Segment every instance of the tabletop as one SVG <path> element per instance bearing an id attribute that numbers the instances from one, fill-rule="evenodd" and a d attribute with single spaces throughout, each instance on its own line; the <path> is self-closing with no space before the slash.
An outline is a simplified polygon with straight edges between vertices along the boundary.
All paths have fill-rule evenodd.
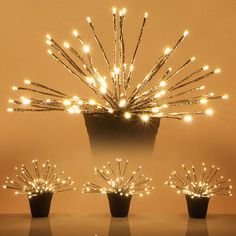
<path id="1" fill-rule="evenodd" d="M 219 214 L 209 214 L 206 219 L 194 219 L 190 218 L 185 214 L 155 214 L 131 215 L 126 218 L 113 218 L 108 215 L 97 215 L 59 214 L 52 214 L 48 217 L 44 218 L 31 218 L 31 216 L 27 214 L 0 214 L 0 235 L 3 236 L 59 236 L 63 235 L 90 236 L 153 236 L 161 235 L 159 236 L 170 235 L 177 236 L 181 235 L 188 236 L 236 236 L 236 214 L 227 215 Z"/>

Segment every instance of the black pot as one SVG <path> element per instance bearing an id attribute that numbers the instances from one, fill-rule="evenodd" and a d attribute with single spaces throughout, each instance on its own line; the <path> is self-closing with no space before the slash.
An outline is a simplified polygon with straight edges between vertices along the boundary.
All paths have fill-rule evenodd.
<path id="1" fill-rule="evenodd" d="M 138 151 L 147 151 L 151 154 L 153 151 L 156 137 L 160 123 L 160 118 L 152 118 L 146 123 L 142 122 L 138 116 L 133 116 L 129 119 L 125 119 L 122 115 L 106 114 L 84 114 L 84 118 L 86 127 L 90 142 L 91 149 L 93 153 L 110 149 L 110 150 L 114 150 L 115 153 L 119 152 L 120 155 L 123 155 L 120 152 L 123 149 L 130 149 L 134 148 Z"/>
<path id="2" fill-rule="evenodd" d="M 127 196 L 123 195 L 121 196 L 120 194 L 114 193 L 107 193 L 108 200 L 109 202 L 110 212 L 113 217 L 125 217 L 128 215 L 129 211 L 130 203 L 132 196 L 132 195 Z"/>
<path id="3" fill-rule="evenodd" d="M 189 195 L 185 195 L 187 203 L 188 211 L 189 216 L 192 218 L 205 218 L 206 216 L 208 207 L 209 199 L 208 197 L 197 197 L 191 198 L 191 196 Z"/>
<path id="4" fill-rule="evenodd" d="M 34 196 L 30 198 L 29 197 L 29 201 L 32 217 L 47 217 L 49 214 L 50 209 L 51 201 L 53 194 L 53 193 L 48 192 L 50 193 L 44 193 L 36 195 L 38 196 Z"/>

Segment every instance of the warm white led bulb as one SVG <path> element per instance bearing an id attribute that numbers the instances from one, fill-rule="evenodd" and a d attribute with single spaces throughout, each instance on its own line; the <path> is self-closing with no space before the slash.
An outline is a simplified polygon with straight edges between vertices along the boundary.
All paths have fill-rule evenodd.
<path id="1" fill-rule="evenodd" d="M 162 87 L 165 87 L 167 84 L 167 82 L 165 81 L 161 81 L 159 85 Z"/>
<path id="2" fill-rule="evenodd" d="M 124 116 L 126 119 L 130 119 L 131 117 L 131 113 L 130 112 L 126 112 L 125 111 Z"/>
<path id="3" fill-rule="evenodd" d="M 213 115 L 214 111 L 211 109 L 207 109 L 205 112 L 206 114 L 210 116 Z"/>
<path id="4" fill-rule="evenodd" d="M 160 107 L 164 108 L 168 108 L 168 104 L 164 104 Z"/>
<path id="5" fill-rule="evenodd" d="M 51 46 L 52 45 L 52 41 L 50 40 L 46 40 L 46 44 L 47 44 Z"/>
<path id="6" fill-rule="evenodd" d="M 114 67 L 114 74 L 117 75 L 120 73 L 120 69 L 118 67 Z"/>
<path id="7" fill-rule="evenodd" d="M 161 90 L 160 93 L 161 95 L 165 95 L 166 94 L 166 90 Z"/>
<path id="8" fill-rule="evenodd" d="M 49 48 L 47 51 L 49 55 L 52 55 L 53 53 Z"/>
<path id="9" fill-rule="evenodd" d="M 14 91 L 18 90 L 18 87 L 14 86 L 12 86 L 12 90 Z"/>
<path id="10" fill-rule="evenodd" d="M 218 74 L 219 72 L 220 74 L 221 70 L 222 69 L 218 68 L 214 70 L 214 73 Z"/>
<path id="11" fill-rule="evenodd" d="M 88 45 L 84 45 L 83 47 L 83 51 L 86 53 L 89 53 L 90 51 L 90 47 Z"/>
<path id="12" fill-rule="evenodd" d="M 116 14 L 117 10 L 117 8 L 115 7 L 112 8 L 112 13 L 115 14 Z"/>
<path id="13" fill-rule="evenodd" d="M 132 63 L 129 68 L 129 69 L 131 73 L 134 69 L 134 65 Z"/>
<path id="14" fill-rule="evenodd" d="M 146 114 L 145 114 L 141 115 L 141 117 L 142 121 L 147 122 L 148 121 L 150 117 Z"/>
<path id="15" fill-rule="evenodd" d="M 88 23 L 91 23 L 91 19 L 92 18 L 88 17 L 86 19 Z"/>
<path id="16" fill-rule="evenodd" d="M 208 102 L 209 101 L 205 98 L 201 98 L 203 99 L 200 99 L 200 103 L 203 104 L 207 104 Z"/>
<path id="17" fill-rule="evenodd" d="M 194 56 L 189 60 L 193 61 L 196 60 L 196 57 Z"/>
<path id="18" fill-rule="evenodd" d="M 23 81 L 25 82 L 24 83 L 28 85 L 31 84 L 31 81 L 27 79 Z"/>
<path id="19" fill-rule="evenodd" d="M 160 98 L 161 96 L 160 92 L 159 92 L 155 94 L 154 97 L 155 98 Z"/>
<path id="20" fill-rule="evenodd" d="M 153 113 L 158 113 L 160 109 L 157 107 L 153 107 L 152 110 Z"/>
<path id="21" fill-rule="evenodd" d="M 75 37 L 79 37 L 77 36 L 79 35 L 77 30 L 73 30 L 73 32 L 72 32 Z"/>
<path id="22" fill-rule="evenodd" d="M 190 115 L 186 115 L 183 117 L 184 121 L 188 123 L 192 121 L 192 116 Z"/>
<path id="23" fill-rule="evenodd" d="M 95 82 L 94 78 L 90 77 L 86 77 L 87 82 L 90 84 L 95 84 Z"/>
<path id="24" fill-rule="evenodd" d="M 74 104 L 73 108 L 76 114 L 77 113 L 81 113 L 81 109 L 80 111 L 79 106 L 75 105 Z"/>
<path id="25" fill-rule="evenodd" d="M 100 89 L 100 91 L 102 94 L 106 94 L 107 90 L 106 87 L 102 86 Z"/>
<path id="26" fill-rule="evenodd" d="M 71 114 L 75 113 L 73 109 L 74 108 L 70 108 L 66 110 L 69 111 L 67 112 Z"/>
<path id="27" fill-rule="evenodd" d="M 212 92 L 209 94 L 211 97 L 215 95 L 215 94 L 216 93 Z"/>
<path id="28" fill-rule="evenodd" d="M 209 67 L 210 66 L 207 65 L 203 66 L 202 70 L 203 69 L 205 71 L 209 69 Z"/>
<path id="29" fill-rule="evenodd" d="M 98 79 L 99 83 L 105 88 L 107 88 L 107 86 L 106 77 L 102 77 L 104 78 L 101 77 L 99 78 Z"/>
<path id="30" fill-rule="evenodd" d="M 68 49 L 70 48 L 70 44 L 68 42 L 64 42 L 64 44 L 63 44 L 65 48 L 69 48 Z"/>
<path id="31" fill-rule="evenodd" d="M 73 96 L 73 100 L 76 101 L 80 100 L 79 99 L 79 97 L 77 96 Z"/>
<path id="32" fill-rule="evenodd" d="M 71 105 L 71 101 L 69 100 L 64 100 L 63 103 L 63 105 L 67 106 Z"/>
<path id="33" fill-rule="evenodd" d="M 164 51 L 165 55 L 169 54 L 172 50 L 171 48 L 167 47 Z"/>
<path id="34" fill-rule="evenodd" d="M 15 103 L 14 102 L 14 100 L 12 99 L 10 99 L 7 101 L 11 104 Z"/>
<path id="35" fill-rule="evenodd" d="M 7 112 L 13 112 L 15 110 L 12 108 L 7 108 Z"/>
<path id="36" fill-rule="evenodd" d="M 159 98 L 164 95 L 166 94 L 166 90 L 161 90 L 161 91 L 155 94 L 154 97 L 155 98 Z"/>
<path id="37" fill-rule="evenodd" d="M 222 96 L 222 99 L 228 99 L 229 98 L 228 94 L 226 94 Z"/>
<path id="38" fill-rule="evenodd" d="M 31 100 L 27 98 L 22 97 L 21 99 L 23 104 L 25 105 L 29 105 L 31 102 Z"/>
<path id="39" fill-rule="evenodd" d="M 81 110 L 80 110 L 78 105 L 73 105 L 72 108 L 74 111 L 74 112 L 78 114 L 79 113 L 81 113 Z"/>
<path id="40" fill-rule="evenodd" d="M 119 101 L 119 107 L 124 107 L 126 103 L 126 101 L 127 100 L 123 99 Z"/>
<path id="41" fill-rule="evenodd" d="M 144 14 L 144 18 L 147 18 L 148 16 L 148 12 L 145 12 Z"/>
<path id="42" fill-rule="evenodd" d="M 50 40 L 53 38 L 48 34 L 47 33 L 46 37 L 49 41 Z"/>
<path id="43" fill-rule="evenodd" d="M 96 101 L 92 99 L 90 101 L 89 99 L 89 104 L 92 105 L 96 105 Z"/>
<path id="44" fill-rule="evenodd" d="M 189 33 L 188 29 L 187 31 L 186 29 L 183 34 L 184 37 L 186 37 Z"/>

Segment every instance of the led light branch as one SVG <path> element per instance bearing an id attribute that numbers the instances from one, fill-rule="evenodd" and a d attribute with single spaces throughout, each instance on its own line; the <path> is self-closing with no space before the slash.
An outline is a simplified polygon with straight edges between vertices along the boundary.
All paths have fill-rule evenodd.
<path id="1" fill-rule="evenodd" d="M 69 177 L 63 177 L 64 171 L 57 173 L 55 172 L 56 168 L 56 165 L 53 165 L 48 161 L 40 167 L 36 159 L 32 161 L 33 167 L 33 173 L 23 164 L 19 168 L 15 166 L 15 170 L 17 173 L 15 176 L 16 180 L 10 177 L 6 177 L 6 180 L 3 186 L 4 189 L 11 189 L 15 191 L 15 194 L 26 194 L 30 198 L 34 196 L 37 196 L 44 193 L 55 193 L 68 191 L 77 189 L 73 187 L 74 181 Z"/>
<path id="2" fill-rule="evenodd" d="M 71 43 L 65 42 L 61 45 L 50 34 L 46 35 L 46 42 L 50 48 L 48 54 L 92 91 L 100 100 L 78 98 L 36 82 L 25 80 L 25 86 L 13 86 L 13 90 L 26 92 L 31 96 L 18 99 L 9 99 L 10 103 L 15 104 L 16 107 L 7 108 L 9 112 L 18 111 L 18 112 L 31 111 L 62 111 L 72 113 L 107 114 L 112 113 L 116 115 L 122 116 L 126 119 L 131 119 L 133 115 L 146 122 L 152 117 L 180 119 L 189 122 L 196 115 L 213 115 L 213 110 L 207 106 L 214 100 L 223 99 L 228 99 L 228 95 L 211 95 L 210 97 L 208 92 L 202 93 L 207 87 L 198 83 L 216 76 L 220 71 L 220 69 L 215 69 L 208 72 L 209 66 L 205 65 L 187 74 L 184 71 L 193 64 L 196 58 L 191 57 L 175 68 L 165 68 L 168 60 L 181 45 L 189 34 L 186 29 L 178 40 L 172 46 L 165 49 L 162 54 L 137 86 L 131 90 L 130 82 L 133 76 L 138 53 L 139 49 L 141 45 L 149 13 L 145 13 L 138 34 L 137 42 L 134 46 L 134 50 L 130 60 L 127 56 L 125 31 L 124 27 L 127 13 L 126 9 L 119 10 L 114 7 L 112 10 L 113 34 L 113 53 L 111 61 L 108 54 L 90 16 L 86 18 L 93 37 L 104 59 L 107 68 L 107 72 L 100 73 L 91 54 L 91 46 L 85 41 L 77 30 L 73 30 L 72 34 L 74 39 Z M 34 95 L 45 96 L 36 99 Z M 193 106 L 197 107 L 194 109 L 190 108 Z"/>
<path id="3" fill-rule="evenodd" d="M 105 186 L 100 186 L 100 185 L 89 182 L 85 184 L 82 190 L 82 193 L 100 193 L 104 194 L 109 193 L 114 193 L 126 196 L 133 195 L 137 195 L 141 197 L 145 195 L 149 195 L 151 190 L 155 188 L 149 185 L 149 184 L 152 179 L 144 176 L 141 172 L 141 166 L 137 168 L 137 170 L 132 172 L 128 177 L 127 174 L 128 160 L 123 165 L 121 159 L 116 159 L 114 166 L 109 161 L 105 167 L 104 165 L 102 169 L 95 168 L 95 173 L 105 184 Z"/>
<path id="4" fill-rule="evenodd" d="M 190 195 L 192 198 L 197 197 L 210 197 L 220 195 L 233 196 L 231 191 L 232 187 L 231 183 L 231 179 L 224 179 L 224 177 L 219 175 L 220 168 L 217 168 L 213 165 L 208 171 L 204 163 L 203 163 L 198 172 L 194 165 L 188 170 L 185 165 L 182 165 L 185 175 L 180 175 L 174 170 L 168 180 L 164 183 L 174 189 L 176 189 L 178 194 L 183 193 L 181 194 Z"/>

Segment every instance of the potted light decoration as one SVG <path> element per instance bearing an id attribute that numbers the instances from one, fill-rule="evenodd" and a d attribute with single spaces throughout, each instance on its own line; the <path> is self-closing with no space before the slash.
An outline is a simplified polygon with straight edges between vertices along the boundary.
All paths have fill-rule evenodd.
<path id="1" fill-rule="evenodd" d="M 145 195 L 149 195 L 151 190 L 155 188 L 151 186 L 150 187 L 149 182 L 153 179 L 146 177 L 140 173 L 141 166 L 129 176 L 126 176 L 128 161 L 127 161 L 122 165 L 122 159 L 116 159 L 114 166 L 108 161 L 108 168 L 104 165 L 102 169 L 95 168 L 95 175 L 101 178 L 104 183 L 105 181 L 105 186 L 100 186 L 100 185 L 89 182 L 85 184 L 82 190 L 82 193 L 97 193 L 106 194 L 109 202 L 110 212 L 113 217 L 126 217 L 128 214 L 131 200 L 133 195 L 137 195 L 141 197 Z"/>
<path id="2" fill-rule="evenodd" d="M 22 194 L 26 194 L 28 199 L 31 211 L 32 217 L 47 217 L 49 213 L 50 209 L 51 201 L 54 193 L 57 193 L 76 189 L 73 187 L 74 181 L 69 177 L 63 178 L 64 171 L 58 172 L 60 173 L 55 173 L 56 165 L 51 165 L 48 160 L 41 168 L 38 164 L 37 159 L 32 161 L 34 173 L 30 172 L 23 163 L 20 168 L 14 167 L 17 172 L 16 176 L 16 180 L 9 177 L 7 177 L 4 185 L 3 186 L 4 189 L 11 189 L 15 190 L 15 195 Z"/>
<path id="3" fill-rule="evenodd" d="M 224 179 L 224 177 L 218 175 L 220 168 L 217 168 L 213 165 L 208 172 L 204 163 L 202 163 L 201 169 L 198 174 L 194 166 L 191 167 L 191 169 L 187 169 L 184 164 L 182 166 L 184 170 L 185 174 L 184 176 L 180 175 L 174 170 L 168 180 L 165 184 L 170 186 L 171 188 L 176 189 L 178 194 L 184 194 L 187 202 L 188 213 L 191 218 L 205 218 L 207 214 L 208 204 L 211 197 L 221 195 L 228 196 L 232 196 L 231 190 L 232 186 L 230 185 L 231 179 Z"/>
<path id="4" fill-rule="evenodd" d="M 209 66 L 205 65 L 199 68 L 193 69 L 191 73 L 184 73 L 184 69 L 189 67 L 195 61 L 195 57 L 191 57 L 172 69 L 166 66 L 168 60 L 189 34 L 187 30 L 180 37 L 170 48 L 166 48 L 153 65 L 146 75 L 135 75 L 135 79 L 142 77 L 144 78 L 131 90 L 130 82 L 134 75 L 135 63 L 148 16 L 149 13 L 145 13 L 131 59 L 127 57 L 124 37 L 128 38 L 124 29 L 124 23 L 126 19 L 126 9 L 119 10 L 112 8 L 113 32 L 113 49 L 112 58 L 109 57 L 96 31 L 91 18 L 87 17 L 89 27 L 107 67 L 106 71 L 101 72 L 97 63 L 92 56 L 90 47 L 76 29 L 72 31 L 73 38 L 71 43 L 65 42 L 61 45 L 50 35 L 46 35 L 46 42 L 52 48 L 48 50 L 49 55 L 91 90 L 98 99 L 87 99 L 67 94 L 40 83 L 25 79 L 25 86 L 12 86 L 13 91 L 27 91 L 27 97 L 23 96 L 18 99 L 9 99 L 10 103 L 18 106 L 9 108 L 8 112 L 28 112 L 62 111 L 72 114 L 83 114 L 93 152 L 101 146 L 108 147 L 117 147 L 134 146 L 141 150 L 146 149 L 152 152 L 157 132 L 162 118 L 180 119 L 190 123 L 193 116 L 212 115 L 214 111 L 207 105 L 212 101 L 218 99 L 227 99 L 228 95 L 219 95 L 206 91 L 206 86 L 200 83 L 207 78 L 214 77 L 220 72 L 220 68 L 209 70 Z M 158 74 L 158 80 L 154 81 Z M 193 105 L 196 109 L 190 109 Z"/>

